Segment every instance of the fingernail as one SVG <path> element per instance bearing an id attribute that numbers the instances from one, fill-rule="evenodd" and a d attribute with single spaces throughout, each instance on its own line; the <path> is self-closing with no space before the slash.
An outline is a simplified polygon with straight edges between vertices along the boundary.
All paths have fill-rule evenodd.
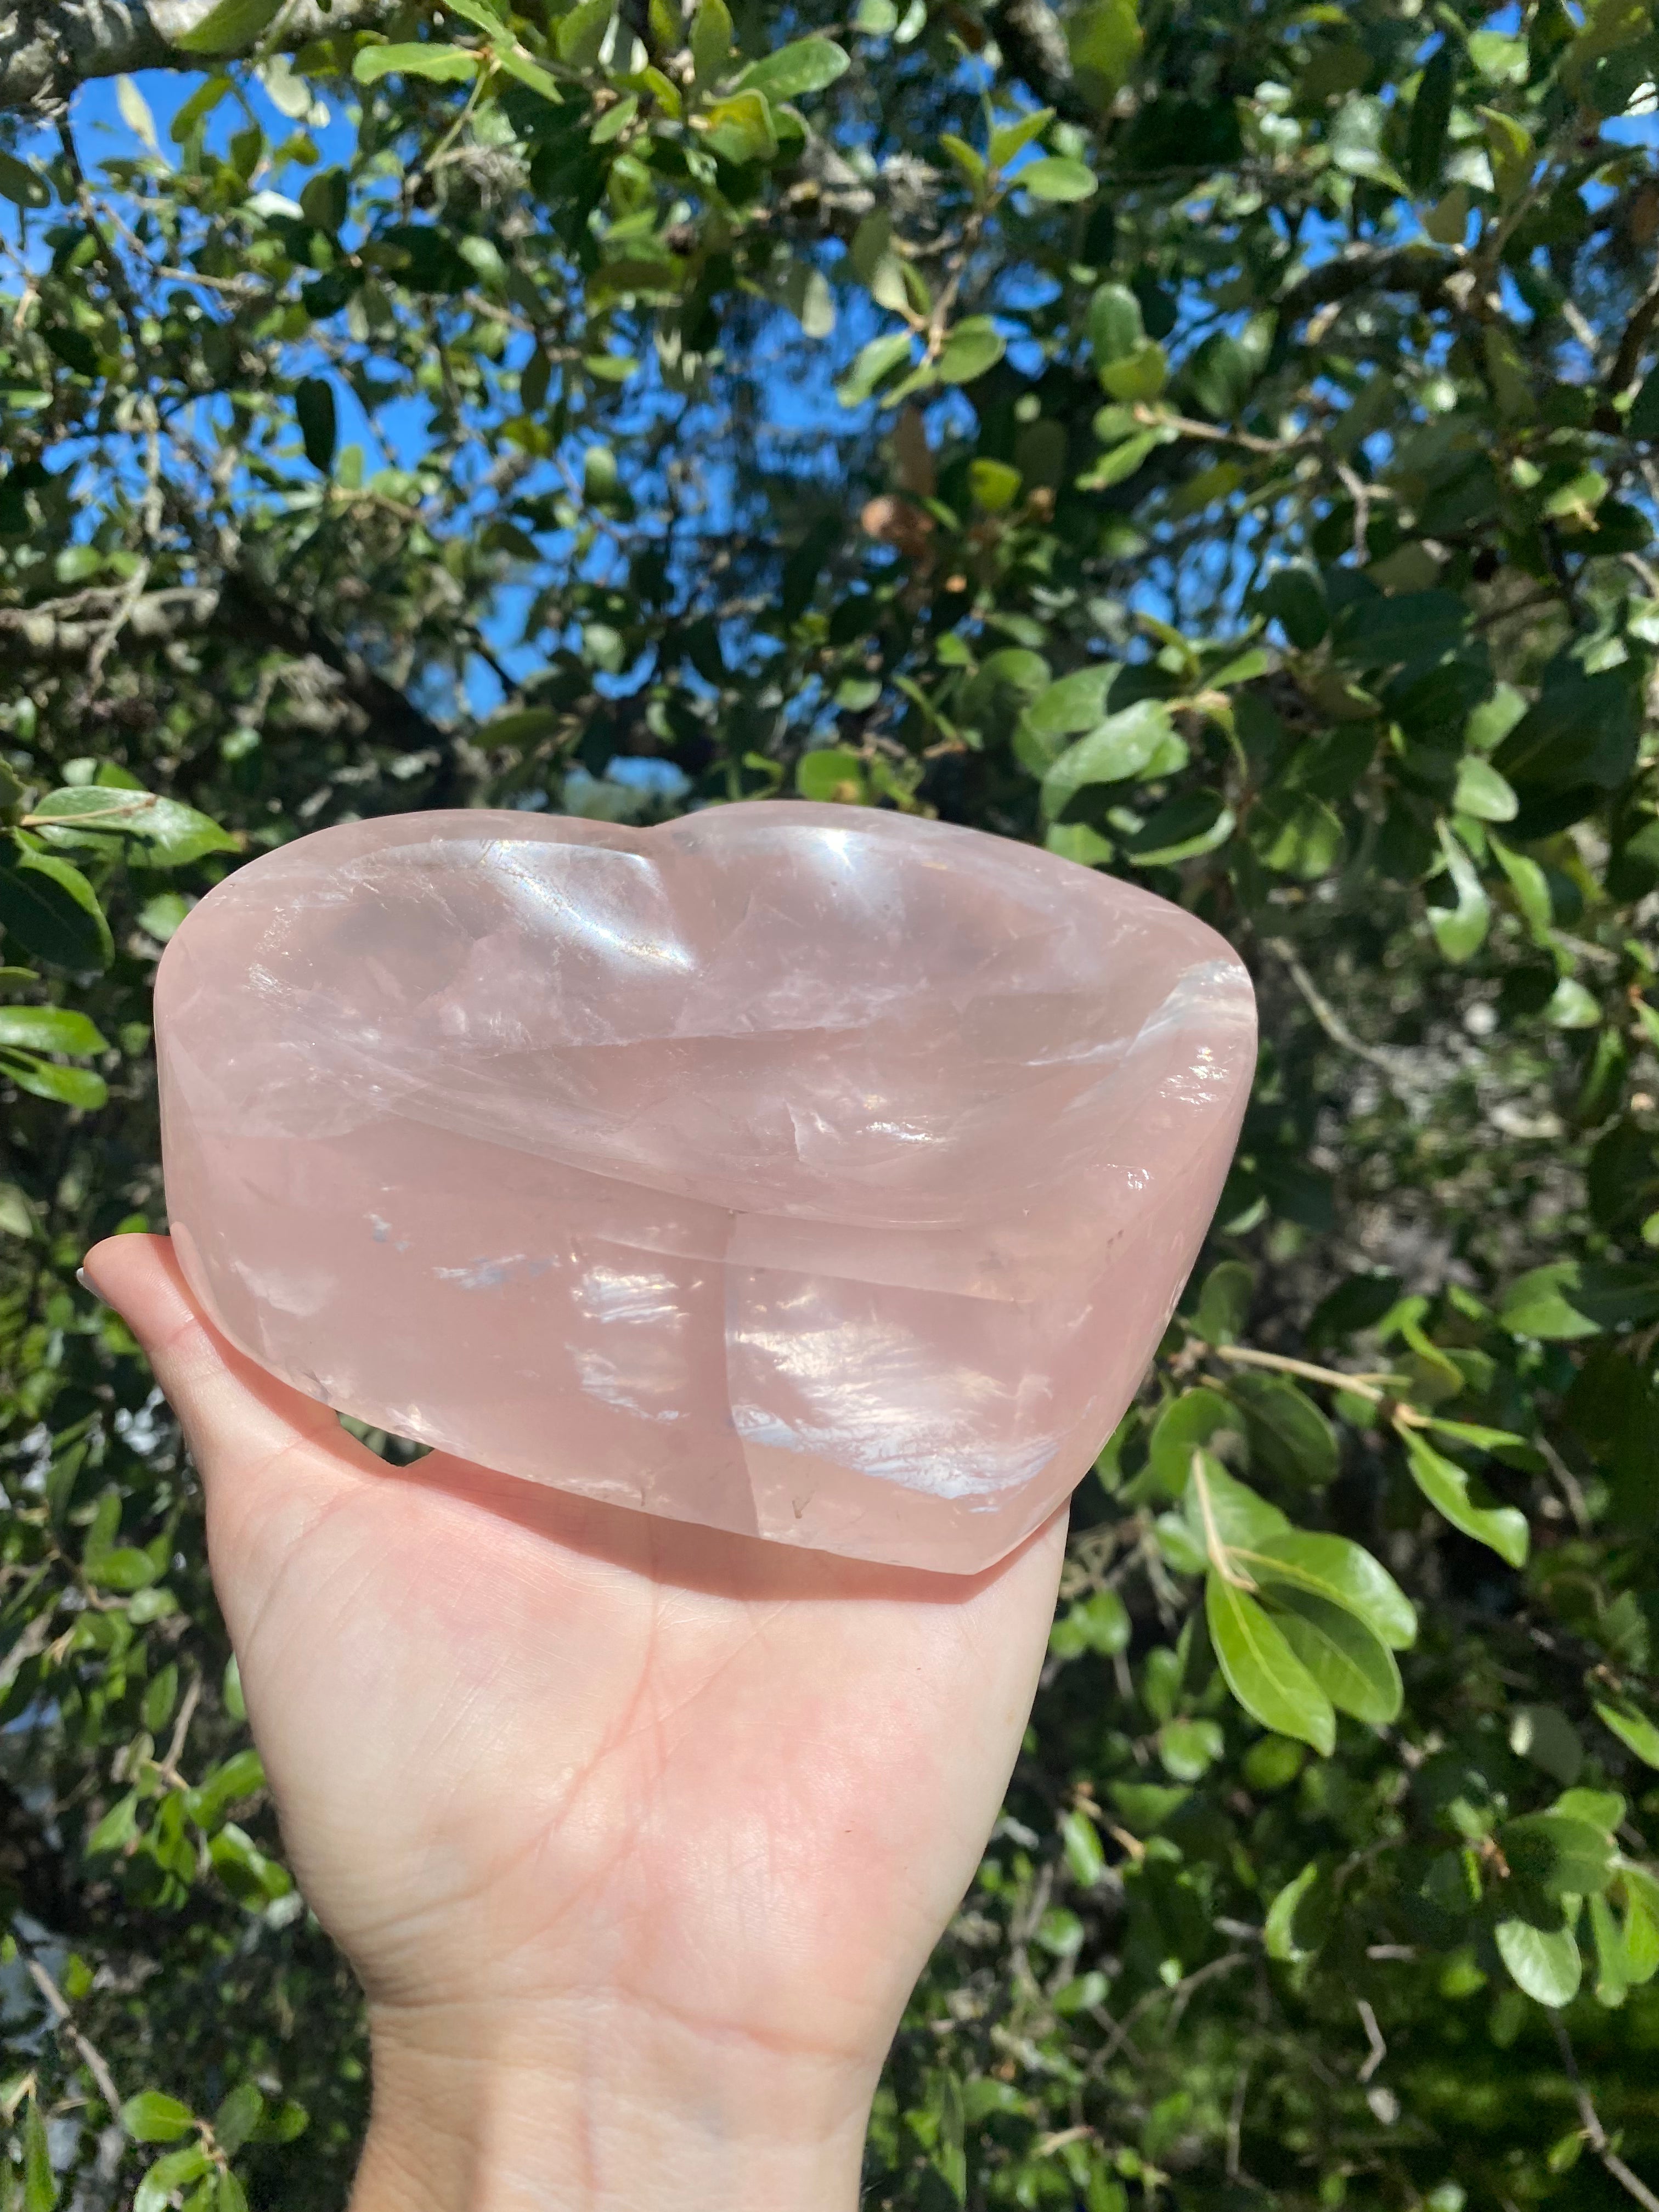
<path id="1" fill-rule="evenodd" d="M 111 1304 L 96 1288 L 89 1279 L 84 1267 L 77 1267 L 75 1278 L 82 1288 L 97 1302 L 107 1307 Z"/>

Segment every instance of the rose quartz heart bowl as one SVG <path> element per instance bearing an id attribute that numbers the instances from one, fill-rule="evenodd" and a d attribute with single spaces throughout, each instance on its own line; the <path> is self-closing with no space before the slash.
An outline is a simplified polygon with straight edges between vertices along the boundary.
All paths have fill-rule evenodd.
<path id="1" fill-rule="evenodd" d="M 514 811 L 448 811 L 349 823 L 302 838 L 239 869 L 194 909 L 161 960 L 156 993 L 165 1176 L 173 1234 L 189 1283 L 222 1334 L 277 1376 L 343 1413 L 515 1475 L 649 1513 L 882 1561 L 965 1572 L 989 1565 L 1048 1517 L 1091 1464 L 1139 1382 L 1207 1226 L 1236 1140 L 1255 1060 L 1255 1006 L 1246 971 L 1219 936 L 1177 907 L 1037 849 L 963 829 L 866 809 L 774 802 L 715 807 L 647 831 Z"/>

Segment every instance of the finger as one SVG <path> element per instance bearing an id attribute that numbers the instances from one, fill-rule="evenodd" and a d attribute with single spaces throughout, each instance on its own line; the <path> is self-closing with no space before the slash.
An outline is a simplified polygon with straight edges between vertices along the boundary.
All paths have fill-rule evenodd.
<path id="1" fill-rule="evenodd" d="M 167 1237 L 124 1235 L 104 1241 L 88 1253 L 82 1272 L 90 1287 L 118 1312 L 131 1328 L 179 1420 L 207 1496 L 216 1554 L 222 1535 L 268 1544 L 278 1533 L 270 1523 L 279 1512 L 290 1518 L 289 1540 L 337 1494 L 341 1487 L 378 1474 L 380 1462 L 340 1428 L 335 1413 L 272 1376 L 228 1343 L 198 1310 Z"/>

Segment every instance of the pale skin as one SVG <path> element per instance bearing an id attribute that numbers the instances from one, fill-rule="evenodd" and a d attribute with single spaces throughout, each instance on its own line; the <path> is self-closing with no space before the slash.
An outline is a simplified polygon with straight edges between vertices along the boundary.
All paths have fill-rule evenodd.
<path id="1" fill-rule="evenodd" d="M 368 1995 L 374 2058 L 373 2118 L 350 2212 L 852 2212 L 872 2093 L 910 1989 L 972 1878 L 1020 1743 L 1047 1639 L 1065 1536 L 1064 1511 L 996 1569 L 969 1579 L 880 1568 L 623 1512 L 438 1454 L 393 1470 L 342 1431 L 332 1414 L 239 1355 L 198 1313 L 164 1237 L 127 1236 L 94 1249 L 86 1279 L 132 1328 L 182 1422 L 206 1495 L 210 1563 L 289 1855 L 307 1899 L 351 1960 Z"/>

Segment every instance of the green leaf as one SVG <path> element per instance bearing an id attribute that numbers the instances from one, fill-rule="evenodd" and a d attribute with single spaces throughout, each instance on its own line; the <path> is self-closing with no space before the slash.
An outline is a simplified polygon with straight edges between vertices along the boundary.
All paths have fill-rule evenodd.
<path id="1" fill-rule="evenodd" d="M 738 86 L 763 93 L 769 101 L 789 101 L 823 88 L 836 81 L 850 67 L 850 58 L 842 47 L 828 38 L 813 36 L 797 40 L 745 68 L 736 81 Z"/>
<path id="2" fill-rule="evenodd" d="M 725 71 L 732 52 L 732 23 L 724 0 L 702 0 L 692 23 L 690 43 L 696 79 L 700 87 L 710 84 Z M 608 17 L 611 0 L 602 0 Z M 599 0 L 589 0 L 589 5 L 599 4 Z"/>
<path id="3" fill-rule="evenodd" d="M 744 89 L 712 104 L 699 119 L 708 145 L 722 158 L 738 166 L 773 160 L 778 152 L 778 138 L 769 103 L 760 92 Z"/>
<path id="4" fill-rule="evenodd" d="M 1134 355 L 1146 342 L 1140 303 L 1136 295 L 1127 287 L 1115 282 L 1100 286 L 1091 299 L 1087 320 L 1087 332 L 1097 367 Z"/>
<path id="5" fill-rule="evenodd" d="M 1029 701 L 1024 717 L 1029 727 L 1042 737 L 1066 737 L 1096 727 L 1104 713 L 1106 697 L 1118 672 L 1115 663 L 1103 663 L 1074 672 L 1046 684 Z"/>
<path id="6" fill-rule="evenodd" d="M 1496 1948 L 1518 1987 L 1538 2002 L 1553 2009 L 1570 2004 L 1582 1981 L 1582 1962 L 1575 1937 L 1569 1928 L 1541 1929 L 1517 1917 L 1499 1921 L 1495 1929 Z"/>
<path id="7" fill-rule="evenodd" d="M 1006 343 L 989 317 L 969 317 L 955 326 L 935 365 L 940 381 L 955 385 L 969 384 L 996 364 L 1003 356 Z"/>
<path id="8" fill-rule="evenodd" d="M 1535 944 L 1549 945 L 1553 915 L 1547 880 L 1541 867 L 1528 857 L 1513 852 L 1493 836 L 1487 840 L 1508 880 L 1517 907 Z"/>
<path id="9" fill-rule="evenodd" d="M 1115 398 L 1124 403 L 1152 401 L 1162 392 L 1168 380 L 1168 361 L 1163 346 L 1153 340 L 1146 340 L 1132 352 L 1099 365 L 1098 373 L 1102 386 Z"/>
<path id="10" fill-rule="evenodd" d="M 969 144 L 955 133 L 941 133 L 940 144 L 977 195 L 981 193 L 988 178 L 988 166 L 983 157 Z"/>
<path id="11" fill-rule="evenodd" d="M 1313 1861 L 1274 1895 L 1263 1923 L 1263 1943 L 1267 1957 L 1280 1963 L 1299 1964 L 1317 1954 L 1334 1923 L 1334 1901 L 1320 1862 Z"/>
<path id="12" fill-rule="evenodd" d="M 295 390 L 295 411 L 307 461 L 324 476 L 331 473 L 337 438 L 337 414 L 333 386 L 326 378 L 313 377 L 303 380 Z"/>
<path id="13" fill-rule="evenodd" d="M 1569 1030 L 1581 1030 L 1597 1026 L 1601 1019 L 1601 1007 L 1592 994 L 1574 978 L 1563 976 L 1558 983 L 1543 1012 L 1545 1020 L 1554 1027 Z"/>
<path id="14" fill-rule="evenodd" d="M 144 1588 L 155 1581 L 161 1571 L 146 1551 L 132 1547 L 118 1547 L 101 1553 L 87 1561 L 85 1570 L 88 1580 L 99 1588 L 126 1595 Z"/>
<path id="15" fill-rule="evenodd" d="M 120 1852 L 138 1835 L 137 1791 L 131 1791 L 113 1803 L 87 1835 L 84 1848 L 88 1857 Z"/>
<path id="16" fill-rule="evenodd" d="M 1139 867 L 1169 866 L 1218 848 L 1230 838 L 1237 823 L 1231 809 L 1225 805 L 1218 793 L 1210 791 L 1185 792 L 1164 802 L 1144 823 L 1139 831 L 1124 836 L 1125 848 Z"/>
<path id="17" fill-rule="evenodd" d="M 1466 755 L 1460 763 L 1452 805 L 1455 811 L 1485 822 L 1505 822 L 1514 819 L 1519 810 L 1519 802 L 1513 788 L 1490 763 L 1476 755 Z"/>
<path id="18" fill-rule="evenodd" d="M 1023 480 L 1019 470 L 994 459 L 981 457 L 974 459 L 969 468 L 969 483 L 972 498 L 976 505 L 988 513 L 1003 513 L 1011 507 L 1019 492 Z M 908 341 L 905 340 L 905 350 L 908 355 Z"/>
<path id="19" fill-rule="evenodd" d="M 1404 173 L 1414 193 L 1433 192 L 1439 180 L 1456 81 L 1455 52 L 1451 39 L 1445 36 L 1424 68 L 1410 113 Z"/>
<path id="20" fill-rule="evenodd" d="M 1336 1709 L 1372 1726 L 1388 1725 L 1399 1717 L 1404 1698 L 1400 1671 L 1390 1650 L 1359 1617 L 1321 1596 L 1281 1582 L 1275 1592 L 1272 1616 L 1291 1649 Z"/>
<path id="21" fill-rule="evenodd" d="M 0 1045 L 84 1057 L 107 1049 L 106 1041 L 88 1018 L 81 1012 L 62 1008 L 0 1007 Z"/>
<path id="22" fill-rule="evenodd" d="M 1524 1565 L 1528 1553 L 1529 1534 L 1526 1516 L 1512 1506 L 1480 1504 L 1473 1493 L 1474 1478 L 1462 1468 L 1434 1449 L 1419 1435 L 1401 1431 L 1411 1473 L 1419 1490 L 1443 1516 L 1461 1531 L 1491 1548 L 1516 1570 Z"/>
<path id="23" fill-rule="evenodd" d="M 31 826 L 51 845 L 106 850 L 112 839 L 125 836 L 141 841 L 145 848 L 142 858 L 148 867 L 167 868 L 186 865 L 213 852 L 237 849 L 237 840 L 207 816 L 179 801 L 135 789 L 100 783 L 61 788 L 40 799 L 28 818 Z"/>
<path id="24" fill-rule="evenodd" d="M 143 2091 L 128 2099 L 120 2109 L 121 2125 L 134 2141 L 162 2143 L 176 2141 L 189 2130 L 194 2123 L 191 2108 L 178 2100 L 158 2091 Z"/>
<path id="25" fill-rule="evenodd" d="M 1168 709 L 1159 702 L 1146 698 L 1109 717 L 1060 756 L 1043 777 L 1042 800 L 1044 815 L 1051 820 L 1060 815 L 1079 791 L 1092 785 L 1117 782 L 1139 775 L 1177 738 Z M 1038 701 L 1028 714 L 1042 708 Z"/>
<path id="26" fill-rule="evenodd" d="M 1043 835 L 1045 849 L 1071 861 L 1090 867 L 1108 864 L 1114 856 L 1115 849 L 1110 842 L 1085 824 L 1051 824 Z"/>
<path id="27" fill-rule="evenodd" d="M 37 210 L 49 204 L 52 197 L 49 186 L 33 167 L 9 152 L 0 151 L 0 196 L 23 210 Z"/>
<path id="28" fill-rule="evenodd" d="M 1206 1344 L 1219 1346 L 1236 1342 L 1244 1333 L 1255 1290 L 1255 1270 L 1245 1261 L 1222 1261 L 1211 1269 L 1203 1283 L 1190 1323 L 1194 1333 Z"/>
<path id="29" fill-rule="evenodd" d="M 1039 201 L 1068 204 L 1091 198 L 1097 190 L 1097 181 L 1092 172 L 1081 161 L 1070 157 L 1042 156 L 1023 167 L 1014 181 L 1018 187 Z"/>
<path id="30" fill-rule="evenodd" d="M 1212 1647 L 1228 1686 L 1244 1710 L 1272 1732 L 1304 1741 L 1327 1757 L 1334 1747 L 1334 1712 L 1331 1702 L 1262 1607 L 1212 1569 L 1206 1581 L 1206 1612 Z"/>
<path id="31" fill-rule="evenodd" d="M 1002 170 L 1029 144 L 1042 135 L 1055 118 L 1053 108 L 1043 107 L 1024 115 L 1017 119 L 994 126 L 988 140 L 988 160 L 993 169 Z"/>
<path id="32" fill-rule="evenodd" d="M 802 755 L 797 767 L 796 787 L 804 799 L 821 802 L 837 802 L 860 805 L 867 803 L 869 796 L 866 776 L 866 764 L 860 755 L 845 747 L 813 748 Z"/>
<path id="33" fill-rule="evenodd" d="M 1532 137 L 1522 122 L 1497 109 L 1480 106 L 1475 110 L 1485 127 L 1486 144 L 1499 202 L 1506 205 L 1517 198 L 1530 181 L 1535 158 Z"/>
<path id="34" fill-rule="evenodd" d="M 1519 1756 L 1525 1757 L 1564 1784 L 1574 1783 L 1583 1767 L 1584 1753 L 1582 1739 L 1565 1713 L 1559 1707 L 1547 1705 L 1522 1705 L 1511 1710 L 1509 1730 L 1510 1747 Z"/>
<path id="35" fill-rule="evenodd" d="M 1073 77 L 1078 88 L 1094 107 L 1104 112 L 1127 79 L 1142 47 L 1143 35 L 1134 0 L 1085 0 L 1085 4 L 1066 18 L 1065 27 Z"/>
<path id="36" fill-rule="evenodd" d="M 1595 1334 L 1624 1323 L 1639 1326 L 1659 1318 L 1659 1266 L 1639 1263 L 1562 1261 L 1550 1262 L 1522 1276 L 1509 1288 L 1499 1310 L 1500 1325 L 1513 1334 L 1548 1341 L 1561 1341 Z"/>
<path id="37" fill-rule="evenodd" d="M 866 401 L 896 367 L 910 361 L 913 342 L 908 331 L 884 335 L 871 340 L 861 349 L 847 375 L 836 386 L 836 396 L 842 407 L 854 407 Z"/>
<path id="38" fill-rule="evenodd" d="M 1335 1534 L 1288 1528 L 1239 1551 L 1239 1563 L 1250 1577 L 1275 1595 L 1279 1589 L 1297 1589 L 1348 1611 L 1364 1623 L 1389 1648 L 1409 1649 L 1418 1632 L 1415 1609 L 1389 1571 L 1363 1547 Z"/>
<path id="39" fill-rule="evenodd" d="M 241 52 L 252 44 L 275 19 L 283 0 L 221 0 L 189 28 L 163 34 L 173 46 L 191 53 L 211 56 Z"/>
<path id="40" fill-rule="evenodd" d="M 1284 1480 L 1310 1488 L 1323 1487 L 1335 1479 L 1340 1458 L 1334 1431 L 1317 1406 L 1288 1378 L 1247 1370 L 1231 1378 L 1230 1391 L 1243 1409 L 1253 1462 Z"/>
<path id="41" fill-rule="evenodd" d="M 1626 1905 L 1624 1929 L 1625 1963 L 1628 1981 L 1639 1984 L 1652 1979 L 1659 1971 L 1659 1880 L 1650 1871 L 1625 1861 L 1620 1867 L 1619 1879 Z"/>
<path id="42" fill-rule="evenodd" d="M 63 1066 L 25 1054 L 0 1050 L 0 1068 L 11 1081 L 25 1091 L 64 1105 L 90 1110 L 97 1110 L 107 1102 L 108 1091 L 104 1078 L 91 1071 Z"/>
<path id="43" fill-rule="evenodd" d="M 1605 1890 L 1612 1878 L 1614 1846 L 1612 1838 L 1591 1823 L 1551 1811 L 1505 1822 L 1498 1828 L 1496 1840 L 1512 1874 L 1548 1897 L 1583 1896 Z"/>
<path id="44" fill-rule="evenodd" d="M 233 2089 L 221 2104 L 213 2118 L 214 2136 L 220 2148 L 228 2156 L 234 2156 L 252 2136 L 264 2115 L 265 2098 L 254 2082 L 244 2081 Z"/>
<path id="45" fill-rule="evenodd" d="M 1433 933 L 1443 957 L 1456 964 L 1471 958 L 1485 939 L 1491 919 L 1490 903 L 1477 872 L 1464 849 L 1442 823 L 1439 841 L 1457 896 L 1455 907 L 1430 906 L 1429 917 Z"/>
<path id="46" fill-rule="evenodd" d="M 508 43 L 499 43 L 494 50 L 494 59 L 501 70 L 555 106 L 564 104 L 556 79 L 545 70 Z M 608 124 L 612 134 L 623 125 L 611 118 L 621 117 L 625 123 L 635 111 L 625 100 L 602 118 L 602 125 Z M 225 2183 L 234 2183 L 234 2177 L 228 2174 L 222 2178 L 222 2191 Z M 596 126 L 594 135 L 597 139 L 600 126 Z"/>
<path id="47" fill-rule="evenodd" d="M 578 0 L 578 5 L 558 18 L 553 27 L 554 44 L 559 58 L 575 69 L 586 70 L 595 66 L 615 14 L 615 0 Z M 730 19 L 720 0 L 704 0 L 698 21 L 712 6 L 725 21 L 726 51 L 730 45 Z M 694 58 L 697 54 L 697 27 L 694 25 L 692 36 Z"/>
<path id="48" fill-rule="evenodd" d="M 257 1752 L 250 1747 L 233 1754 L 187 1795 L 186 1808 L 191 1820 L 203 1827 L 210 1827 L 228 1806 L 260 1790 L 265 1783 L 263 1765 Z"/>
<path id="49" fill-rule="evenodd" d="M 1176 1782 L 1191 1783 L 1200 1779 L 1221 1757 L 1225 1744 L 1223 1732 L 1218 1723 L 1208 1719 L 1175 1718 L 1164 1724 L 1158 1735 L 1158 1756 L 1166 1772 Z"/>
<path id="50" fill-rule="evenodd" d="M 1162 1410 L 1152 1429 L 1149 1444 L 1148 1470 L 1165 1498 L 1182 1498 L 1190 1480 L 1194 1451 L 1212 1445 L 1218 1437 L 1231 1436 L 1243 1443 L 1243 1425 L 1236 1407 L 1217 1390 L 1200 1387 L 1185 1390 Z"/>
<path id="51" fill-rule="evenodd" d="M 1265 795 L 1251 811 L 1247 823 L 1251 848 L 1268 870 L 1311 882 L 1329 873 L 1345 856 L 1347 836 L 1341 819 L 1327 802 L 1310 795 L 1291 793 Z"/>
<path id="52" fill-rule="evenodd" d="M 23 947 L 47 963 L 76 971 L 103 970 L 113 956 L 112 938 L 89 881 L 72 865 L 47 854 L 22 854 L 9 841 L 0 841 L 0 926 Z"/>
<path id="53" fill-rule="evenodd" d="M 206 2149 L 198 2142 L 164 2154 L 144 2174 L 132 2199 L 132 2212 L 163 2212 L 176 2191 L 211 2171 L 211 2160 Z"/>
<path id="54" fill-rule="evenodd" d="M 1593 1709 L 1599 1719 L 1635 1756 L 1651 1767 L 1659 1768 L 1659 1726 L 1628 1701 L 1595 1700 Z"/>
<path id="55" fill-rule="evenodd" d="M 1074 1881 L 1085 1887 L 1092 1887 L 1106 1872 L 1106 1863 L 1099 1835 L 1091 1820 L 1081 1811 L 1073 1810 L 1063 1814 L 1059 1826 L 1066 1862 Z"/>
<path id="56" fill-rule="evenodd" d="M 58 2201 L 58 2186 L 52 2166 L 49 2146 L 36 2095 L 31 2092 L 25 2100 L 22 2124 L 23 2172 L 22 2212 L 52 2212 Z M 9 2180 L 9 2161 L 6 2172 Z"/>
<path id="57" fill-rule="evenodd" d="M 357 52 L 353 64 L 353 76 L 357 82 L 368 85 L 392 74 L 416 76 L 437 82 L 467 82 L 477 76 L 482 57 L 474 51 L 449 44 L 416 42 L 365 47 Z"/>
<path id="58" fill-rule="evenodd" d="M 1190 1472 L 1182 1502 L 1186 1526 L 1202 1551 L 1215 1563 L 1218 1546 L 1230 1556 L 1235 1550 L 1259 1547 L 1288 1531 L 1290 1525 L 1281 1510 L 1231 1474 L 1211 1450 L 1195 1445 L 1187 1456 Z"/>

